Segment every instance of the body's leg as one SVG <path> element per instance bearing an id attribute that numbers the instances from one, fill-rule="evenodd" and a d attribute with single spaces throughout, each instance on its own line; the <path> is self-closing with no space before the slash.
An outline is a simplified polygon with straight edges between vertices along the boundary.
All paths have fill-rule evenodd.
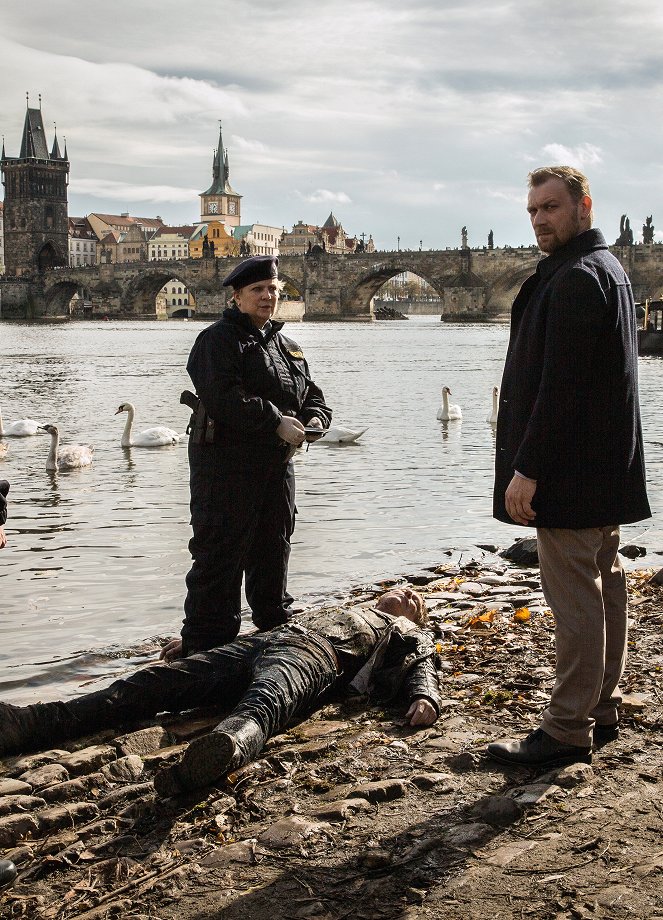
<path id="1" fill-rule="evenodd" d="M 283 729 L 291 718 L 312 708 L 334 684 L 338 673 L 335 653 L 329 643 L 315 636 L 298 634 L 286 626 L 272 634 L 264 653 L 254 659 L 254 675 L 250 685 L 228 717 L 220 722 L 213 732 L 194 740 L 189 746 L 180 764 L 163 771 L 155 780 L 158 791 L 165 795 L 210 784 L 230 769 L 236 769 L 256 757 L 268 739 Z"/>
<path id="2" fill-rule="evenodd" d="M 602 573 L 597 560 L 603 549 L 604 535 L 602 528 L 589 528 L 581 530 L 538 528 L 537 539 L 543 592 L 555 618 L 556 678 L 549 705 L 542 716 L 542 727 L 546 733 L 563 744 L 590 747 L 594 712 L 601 696 L 605 675 L 606 647 L 606 621 L 602 588 Z"/>
<path id="3" fill-rule="evenodd" d="M 627 654 L 628 622 L 628 603 L 626 577 L 618 552 L 620 536 L 619 526 L 603 527 L 603 542 L 597 558 L 600 573 L 605 617 L 606 640 L 604 676 L 599 701 L 590 714 L 599 725 L 614 725 L 618 720 L 618 708 L 621 702 L 621 694 L 617 688 L 626 663 Z"/>
<path id="4" fill-rule="evenodd" d="M 17 707 L 0 702 L 0 755 L 25 752 L 49 746 L 65 740 L 111 727 L 134 723 L 163 711 L 178 711 L 191 708 L 213 705 L 232 707 L 250 684 L 253 660 L 265 642 L 261 637 L 245 637 L 229 645 L 165 665 L 157 664 L 139 670 L 125 679 L 116 680 L 107 689 L 83 695 L 71 700 Z"/>
<path id="5" fill-rule="evenodd" d="M 260 630 L 271 629 L 288 621 L 293 598 L 287 591 L 287 573 L 290 554 L 290 539 L 294 529 L 295 515 L 295 480 L 293 464 L 289 463 L 271 468 L 263 494 L 256 527 L 246 555 L 246 595 L 253 614 L 253 622 Z"/>

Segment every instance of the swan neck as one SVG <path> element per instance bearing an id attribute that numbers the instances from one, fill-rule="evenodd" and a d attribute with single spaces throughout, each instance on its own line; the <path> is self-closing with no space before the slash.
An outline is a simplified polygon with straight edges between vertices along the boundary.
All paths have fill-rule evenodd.
<path id="1" fill-rule="evenodd" d="M 121 441 L 121 446 L 131 446 L 131 434 L 134 417 L 134 408 L 131 406 L 127 411 L 127 417 Z"/>
<path id="2" fill-rule="evenodd" d="M 59 442 L 59 432 L 55 432 L 50 434 L 51 442 L 49 452 L 46 464 L 46 469 L 53 470 L 57 470 L 57 458 Z"/>

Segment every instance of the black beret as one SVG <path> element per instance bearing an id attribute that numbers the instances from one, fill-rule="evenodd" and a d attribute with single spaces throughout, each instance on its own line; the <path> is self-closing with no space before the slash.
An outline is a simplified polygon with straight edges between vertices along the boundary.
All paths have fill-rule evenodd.
<path id="1" fill-rule="evenodd" d="M 278 277 L 278 257 L 269 255 L 252 256 L 241 262 L 223 281 L 223 287 L 231 286 L 236 290 L 255 282 L 274 279 Z"/>

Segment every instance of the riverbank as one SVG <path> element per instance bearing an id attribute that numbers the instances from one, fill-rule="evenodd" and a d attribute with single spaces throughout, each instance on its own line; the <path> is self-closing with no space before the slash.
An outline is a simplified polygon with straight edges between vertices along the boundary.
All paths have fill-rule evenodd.
<path id="1" fill-rule="evenodd" d="M 107 732 L 63 750 L 4 761 L 0 784 L 0 848 L 20 869 L 16 886 L 0 895 L 0 916 L 49 920 L 96 920 L 116 916 L 170 920 L 307 918 L 508 918 L 663 917 L 661 819 L 663 696 L 663 588 L 651 581 L 651 570 L 629 572 L 632 625 L 620 739 L 595 754 L 593 765 L 576 765 L 542 776 L 496 765 L 483 756 L 487 741 L 529 731 L 548 696 L 554 668 L 552 619 L 542 598 L 537 568 L 518 568 L 479 551 L 476 558 L 398 577 L 425 593 L 441 657 L 442 714 L 435 726 L 416 733 L 404 725 L 403 712 L 348 701 L 331 704 L 269 743 L 261 758 L 213 789 L 179 799 L 156 800 L 151 781 L 157 766 L 179 755 L 188 739 L 208 729 L 216 719 L 209 713 L 194 719 L 165 718 L 120 737 Z M 358 590 L 346 602 L 369 599 L 388 587 L 388 582 Z"/>

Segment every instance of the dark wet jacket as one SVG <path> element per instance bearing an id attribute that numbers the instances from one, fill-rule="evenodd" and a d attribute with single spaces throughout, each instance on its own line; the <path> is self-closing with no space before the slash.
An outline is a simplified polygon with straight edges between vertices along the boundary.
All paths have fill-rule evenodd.
<path id="1" fill-rule="evenodd" d="M 322 392 L 310 377 L 309 369 L 300 346 L 281 332 L 283 323 L 273 321 L 267 336 L 254 326 L 250 318 L 233 306 L 223 311 L 222 318 L 201 332 L 194 343 L 187 366 L 187 370 L 208 413 L 215 423 L 214 444 L 219 446 L 223 455 L 241 462 L 258 463 L 264 461 L 285 462 L 289 451 L 275 434 L 283 415 L 295 416 L 305 425 L 316 415 L 327 429 L 331 420 L 331 410 L 326 406 Z"/>
<path id="2" fill-rule="evenodd" d="M 342 682 L 346 687 L 375 653 L 375 664 L 371 674 L 370 691 L 376 698 L 388 701 L 397 696 L 404 696 L 408 703 L 417 698 L 427 698 L 439 714 L 440 708 L 439 684 L 436 667 L 437 652 L 434 644 L 425 632 L 401 618 L 395 618 L 371 606 L 356 606 L 348 608 L 325 608 L 299 614 L 291 624 L 294 628 L 301 626 L 323 637 L 333 646 L 343 673 Z"/>
<path id="3" fill-rule="evenodd" d="M 537 514 L 534 526 L 577 529 L 635 522 L 651 515 L 646 494 L 643 444 L 638 399 L 636 316 L 630 281 L 598 230 L 589 229 L 540 262 L 534 275 L 527 279 L 513 303 L 510 338 L 501 389 L 497 428 L 494 517 L 509 524 L 515 523 L 506 512 L 504 495 L 515 470 L 538 481 L 532 505 Z"/>
<path id="4" fill-rule="evenodd" d="M 4 480 L 0 480 L 0 526 L 5 525 L 7 518 L 7 502 L 6 497 L 9 491 L 10 486 L 8 481 Z"/>

